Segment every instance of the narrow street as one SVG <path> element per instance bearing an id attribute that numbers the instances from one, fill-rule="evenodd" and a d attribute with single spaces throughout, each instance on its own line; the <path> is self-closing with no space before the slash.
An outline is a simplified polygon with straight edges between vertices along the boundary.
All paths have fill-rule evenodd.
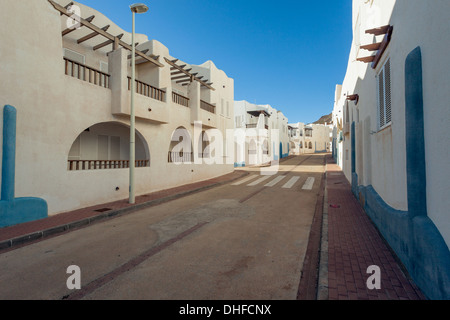
<path id="1" fill-rule="evenodd" d="M 177 300 L 192 299 L 196 300 L 227 299 L 296 300 L 302 268 L 324 169 L 324 155 L 304 155 L 290 158 L 281 163 L 274 175 L 261 175 L 260 168 L 245 168 L 249 175 L 239 180 L 166 203 L 122 216 L 1 254 L 0 299 L 158 299 Z M 77 265 L 81 271 L 81 290 L 69 290 L 65 284 L 69 276 L 66 271 L 70 265 Z"/>

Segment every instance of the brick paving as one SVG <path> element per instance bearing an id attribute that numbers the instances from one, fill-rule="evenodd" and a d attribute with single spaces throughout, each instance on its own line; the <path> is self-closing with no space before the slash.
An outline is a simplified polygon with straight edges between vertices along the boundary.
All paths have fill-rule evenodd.
<path id="1" fill-rule="evenodd" d="M 411 281 L 404 268 L 364 211 L 362 207 L 351 191 L 351 186 L 340 169 L 331 157 L 327 158 L 327 166 L 328 232 L 328 300 L 426 300 L 424 296 L 415 284 Z M 366 282 L 372 273 L 368 274 L 366 269 L 374 264 L 381 269 L 381 289 L 368 290 Z"/>

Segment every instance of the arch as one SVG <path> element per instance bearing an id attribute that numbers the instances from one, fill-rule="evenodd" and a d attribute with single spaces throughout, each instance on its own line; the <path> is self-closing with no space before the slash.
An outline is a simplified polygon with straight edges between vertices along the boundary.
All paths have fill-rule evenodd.
<path id="1" fill-rule="evenodd" d="M 262 145 L 262 151 L 263 155 L 269 155 L 269 143 L 267 138 L 264 138 Z"/>
<path id="2" fill-rule="evenodd" d="M 211 141 L 209 135 L 208 137 L 207 131 L 203 130 L 202 131 L 197 142 L 198 144 L 198 157 L 199 159 L 206 158 L 210 158 L 210 150 L 209 145 Z"/>
<path id="3" fill-rule="evenodd" d="M 169 147 L 168 160 L 169 163 L 178 163 L 176 164 L 185 163 L 192 163 L 193 156 L 192 139 L 190 133 L 185 127 L 181 126 L 173 131 Z"/>
<path id="4" fill-rule="evenodd" d="M 251 138 L 248 144 L 248 155 L 249 161 L 248 161 L 250 165 L 256 165 L 258 162 L 258 156 L 257 152 L 258 148 L 256 140 L 257 139 Z"/>
<path id="5" fill-rule="evenodd" d="M 110 122 L 104 122 L 95 124 L 80 133 L 73 143 L 68 155 L 68 171 L 88 170 L 109 169 L 118 169 L 129 168 L 130 152 L 130 127 L 124 123 L 112 121 Z M 150 167 L 150 154 L 148 145 L 142 134 L 136 129 L 136 168 L 146 167 Z"/>

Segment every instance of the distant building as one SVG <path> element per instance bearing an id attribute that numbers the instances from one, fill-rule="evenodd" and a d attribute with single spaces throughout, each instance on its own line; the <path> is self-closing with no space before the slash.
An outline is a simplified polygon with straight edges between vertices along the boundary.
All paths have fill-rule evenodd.
<path id="1" fill-rule="evenodd" d="M 11 105 L 17 109 L 17 144 L 15 194 L 19 197 L 33 196 L 47 200 L 49 215 L 71 210 L 128 198 L 130 149 L 131 35 L 98 11 L 79 3 L 73 3 L 79 10 L 67 11 L 67 1 L 57 0 L 24 1 L 4 0 L 0 12 L 1 21 L 9 27 L 0 29 L 0 73 L 2 84 L 0 88 L 0 106 Z M 211 155 L 208 150 L 208 130 L 217 129 L 225 137 L 227 129 L 234 130 L 234 81 L 210 61 L 200 65 L 190 64 L 170 55 L 168 48 L 156 40 L 149 40 L 146 35 L 138 34 L 136 38 L 137 46 L 136 57 L 136 196 L 193 182 L 200 181 L 226 174 L 234 170 L 233 162 L 206 164 Z M 195 132 L 195 122 L 202 122 L 202 130 Z M 82 19 L 71 19 L 77 11 Z M 183 140 L 185 148 L 176 148 Z"/>
<path id="2" fill-rule="evenodd" d="M 450 97 L 449 82 L 450 66 L 446 54 L 450 48 L 450 1 L 399 0 L 395 1 L 373 0 L 353 0 L 353 40 L 346 75 L 342 84 L 336 86 L 333 116 L 333 155 L 351 183 L 353 192 L 420 288 L 430 299 L 450 299 L 450 220 L 449 216 L 450 196 L 449 145 L 446 141 L 450 111 L 449 105 Z"/>
<path id="3" fill-rule="evenodd" d="M 325 153 L 331 151 L 332 136 L 332 126 L 325 124 L 310 124 L 306 125 L 300 122 L 298 123 L 289 124 L 290 135 L 290 144 L 291 154 L 300 155 L 298 154 L 319 153 Z"/>
<path id="4" fill-rule="evenodd" d="M 258 105 L 252 104 L 246 101 L 234 101 L 235 133 L 246 138 L 242 148 L 237 147 L 235 154 L 235 166 L 239 167 L 266 164 L 272 161 L 276 161 L 289 155 L 288 119 L 284 116 L 282 112 L 275 109 L 268 105 Z"/>

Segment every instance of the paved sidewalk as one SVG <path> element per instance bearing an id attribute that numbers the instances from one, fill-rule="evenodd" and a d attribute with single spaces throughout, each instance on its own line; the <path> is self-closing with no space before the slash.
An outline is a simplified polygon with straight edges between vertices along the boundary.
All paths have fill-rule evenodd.
<path id="1" fill-rule="evenodd" d="M 190 184 L 137 197 L 134 205 L 129 204 L 127 199 L 122 200 L 81 209 L 52 216 L 45 219 L 35 221 L 0 229 L 0 253 L 12 249 L 38 241 L 83 227 L 87 226 L 93 223 L 135 211 L 140 209 L 176 199 L 193 193 L 198 192 L 236 180 L 248 174 L 247 172 L 241 171 L 235 171 L 232 173 L 205 181 Z"/>
<path id="2" fill-rule="evenodd" d="M 325 272 L 326 278 L 322 277 L 320 284 L 327 289 L 321 292 L 321 299 L 338 300 L 422 300 L 426 298 L 406 274 L 404 268 L 369 218 L 351 191 L 351 186 L 345 177 L 342 171 L 335 163 L 331 156 L 327 156 L 326 197 L 324 219 L 325 225 L 323 241 L 327 245 L 328 255 L 322 263 L 322 269 L 327 269 Z M 374 264 L 381 269 L 381 289 L 368 290 L 366 282 L 372 273 L 368 274 L 366 269 Z M 323 268 L 323 263 L 327 263 L 327 268 Z"/>

